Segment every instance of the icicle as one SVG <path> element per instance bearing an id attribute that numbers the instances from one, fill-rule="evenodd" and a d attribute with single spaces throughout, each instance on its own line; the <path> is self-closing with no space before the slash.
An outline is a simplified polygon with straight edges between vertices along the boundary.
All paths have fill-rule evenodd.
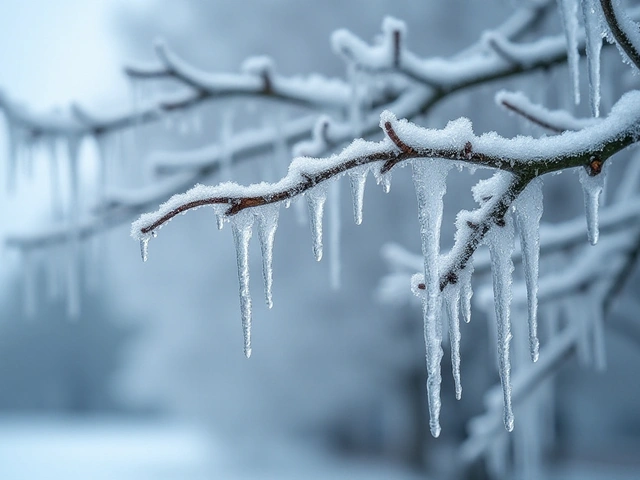
<path id="1" fill-rule="evenodd" d="M 471 300 L 473 293 L 472 285 L 471 281 L 474 268 L 472 262 L 469 262 L 465 268 L 459 272 L 458 279 L 460 286 L 460 309 L 461 315 L 465 323 L 469 323 L 471 319 Z"/>
<path id="2" fill-rule="evenodd" d="M 448 286 L 445 292 L 445 299 L 449 321 L 449 333 L 451 348 L 451 355 L 452 369 L 454 381 L 456 399 L 460 401 L 462 393 L 460 366 L 460 343 L 461 339 L 459 319 L 459 310 L 461 289 L 459 285 Z"/>
<path id="3" fill-rule="evenodd" d="M 235 215 L 231 220 L 231 224 L 236 251 L 239 286 L 239 292 L 244 344 L 244 354 L 248 359 L 251 355 L 251 321 L 252 309 L 249 282 L 250 278 L 249 273 L 249 243 L 252 233 L 252 227 L 254 219 L 253 214 L 245 211 Z"/>
<path id="4" fill-rule="evenodd" d="M 586 50 L 588 63 L 590 98 L 590 104 L 593 117 L 599 117 L 600 95 L 600 57 L 602 45 L 602 30 L 600 22 L 600 7 L 595 0 L 582 0 L 582 8 L 584 20 L 586 39 Z"/>
<path id="5" fill-rule="evenodd" d="M 329 188 L 329 232 L 330 248 L 329 252 L 330 256 L 330 275 L 331 287 L 337 291 L 340 287 L 341 262 L 340 253 L 341 225 L 340 210 L 340 185 L 338 181 L 334 181 Z"/>
<path id="6" fill-rule="evenodd" d="M 539 344 L 537 333 L 537 318 L 538 302 L 537 298 L 538 286 L 539 254 L 540 247 L 539 234 L 539 225 L 543 210 L 542 181 L 539 177 L 531 181 L 515 202 L 515 212 L 519 230 L 522 255 L 522 260 L 527 292 L 528 310 L 529 342 L 531 359 L 535 362 L 538 358 Z"/>
<path id="7" fill-rule="evenodd" d="M 604 186 L 606 172 L 604 168 L 598 175 L 590 176 L 584 168 L 579 168 L 579 179 L 583 188 L 587 225 L 588 237 L 589 241 L 593 246 L 597 243 L 599 236 L 598 218 L 599 198 Z"/>
<path id="8" fill-rule="evenodd" d="M 223 230 L 225 221 L 226 220 L 225 213 L 229 207 L 226 205 L 216 204 L 212 206 L 216 217 L 216 223 L 218 230 Z"/>
<path id="9" fill-rule="evenodd" d="M 146 237 L 140 240 L 140 248 L 142 261 L 145 262 L 148 260 L 148 245 L 150 238 L 151 237 Z"/>
<path id="10" fill-rule="evenodd" d="M 514 425 L 514 418 L 511 399 L 511 388 L 509 347 L 512 335 L 510 329 L 510 306 L 512 294 L 512 275 L 513 269 L 512 254 L 514 247 L 514 233 L 512 220 L 507 214 L 504 219 L 505 226 L 493 225 L 485 237 L 485 242 L 489 246 L 491 258 L 495 309 L 496 317 L 499 370 L 503 390 L 504 402 L 504 423 L 507 430 L 512 432 Z"/>
<path id="11" fill-rule="evenodd" d="M 27 249 L 22 250 L 23 276 L 23 289 L 24 311 L 27 318 L 31 318 L 35 317 L 37 306 L 36 278 L 36 274 L 33 256 L 33 252 Z"/>
<path id="12" fill-rule="evenodd" d="M 382 186 L 384 193 L 389 193 L 391 186 L 391 170 L 384 173 L 380 173 L 380 169 L 374 169 L 374 175 L 377 184 Z"/>
<path id="13" fill-rule="evenodd" d="M 326 185 L 319 185 L 309 191 L 305 195 L 307 201 L 311 226 L 313 237 L 313 250 L 316 260 L 319 261 L 322 259 L 323 251 L 323 245 L 322 236 L 323 234 L 322 221 L 324 210 L 324 206 L 326 199 Z"/>
<path id="14" fill-rule="evenodd" d="M 272 296 L 273 270 L 273 249 L 275 234 L 278 225 L 279 209 L 279 202 L 262 207 L 258 214 L 259 238 L 262 255 L 262 265 L 266 305 L 271 309 L 273 305 Z"/>
<path id="15" fill-rule="evenodd" d="M 578 0 L 558 0 L 558 4 L 560 11 L 567 44 L 568 64 L 573 86 L 575 104 L 580 104 L 579 77 L 579 61 L 578 38 Z"/>
<path id="16" fill-rule="evenodd" d="M 427 363 L 427 384 L 430 418 L 430 429 L 433 436 L 438 437 L 440 433 L 439 417 L 441 404 L 440 393 L 441 375 L 442 339 L 440 281 L 438 265 L 439 259 L 440 232 L 443 208 L 443 197 L 446 191 L 446 178 L 450 165 L 440 160 L 431 159 L 413 161 L 413 179 L 418 203 L 420 228 L 424 263 L 424 275 L 425 291 L 422 296 L 424 327 Z"/>
<path id="17" fill-rule="evenodd" d="M 355 224 L 360 225 L 363 219 L 363 207 L 364 193 L 367 176 L 369 169 L 368 167 L 360 167 L 350 171 L 349 174 L 353 206 Z"/>

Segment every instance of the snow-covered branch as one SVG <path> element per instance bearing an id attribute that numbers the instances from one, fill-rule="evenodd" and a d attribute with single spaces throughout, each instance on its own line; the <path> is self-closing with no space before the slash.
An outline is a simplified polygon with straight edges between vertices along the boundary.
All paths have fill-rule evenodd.
<path id="1" fill-rule="evenodd" d="M 601 162 L 637 140 L 640 118 L 635 110 L 640 102 L 640 93 L 632 92 L 623 97 L 613 109 L 611 115 L 597 124 L 577 132 L 569 131 L 554 137 L 535 139 L 530 137 L 504 138 L 492 133 L 476 136 L 468 120 L 460 119 L 439 130 L 421 128 L 404 120 L 398 120 L 387 110 L 381 116 L 380 125 L 387 137 L 379 142 L 368 142 L 357 140 L 339 154 L 326 159 L 298 158 L 292 162 L 287 176 L 275 184 L 259 184 L 246 187 L 232 183 L 227 183 L 214 187 L 198 186 L 184 194 L 174 196 L 156 212 L 144 215 L 133 224 L 132 235 L 139 240 L 148 239 L 151 233 L 182 212 L 206 205 L 219 205 L 224 208 L 224 215 L 231 216 L 243 210 L 289 200 L 323 183 L 363 166 L 377 167 L 379 175 L 385 175 L 397 164 L 410 159 L 430 159 L 437 158 L 506 171 L 528 179 L 559 170 L 581 166 L 589 169 L 595 157 Z"/>
<path id="2" fill-rule="evenodd" d="M 158 41 L 155 46 L 156 53 L 160 62 L 160 66 L 132 65 L 125 68 L 126 73 L 131 79 L 144 80 L 170 78 L 190 87 L 203 99 L 209 99 L 240 96 L 259 96 L 272 98 L 282 102 L 314 108 L 346 109 L 349 104 L 350 86 L 340 79 L 327 79 L 319 75 L 314 75 L 307 78 L 288 78 L 278 75 L 275 70 L 274 62 L 269 57 L 256 57 L 247 59 L 242 66 L 242 73 L 236 74 L 227 73 L 213 74 L 202 71 L 184 61 L 168 48 L 165 43 Z"/>
<path id="3" fill-rule="evenodd" d="M 603 13 L 611 33 L 617 44 L 624 52 L 637 69 L 640 69 L 640 53 L 638 49 L 640 48 L 640 32 L 636 23 L 620 9 L 619 0 L 601 0 L 600 2 Z"/>

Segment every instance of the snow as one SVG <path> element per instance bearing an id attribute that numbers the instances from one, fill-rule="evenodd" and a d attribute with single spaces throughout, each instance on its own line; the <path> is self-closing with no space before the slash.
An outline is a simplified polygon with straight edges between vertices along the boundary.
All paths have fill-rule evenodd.
<path id="1" fill-rule="evenodd" d="M 599 121 L 592 119 L 580 119 L 573 117 L 570 113 L 565 110 L 550 110 L 540 105 L 532 103 L 522 92 L 512 92 L 501 90 L 495 96 L 495 101 L 497 105 L 512 113 L 511 106 L 520 112 L 536 120 L 535 124 L 560 132 L 568 130 L 579 130 L 597 125 Z"/>
<path id="2" fill-rule="evenodd" d="M 528 317 L 530 354 L 533 361 L 537 361 L 539 345 L 537 333 L 537 315 L 538 303 L 537 299 L 540 246 L 540 234 L 539 229 L 543 208 L 542 181 L 539 177 L 530 182 L 514 203 L 515 213 L 519 231 L 522 254 L 522 260 L 526 283 L 528 303 Z"/>
<path id="3" fill-rule="evenodd" d="M 579 46 L 578 33 L 579 29 L 578 20 L 578 0 L 558 0 L 558 4 L 566 38 L 569 68 L 572 81 L 574 96 L 574 100 L 576 104 L 580 104 L 579 75 Z"/>
<path id="4" fill-rule="evenodd" d="M 244 344 L 244 354 L 248 359 L 251 355 L 251 325 L 252 307 L 249 282 L 250 281 L 249 268 L 249 244 L 252 234 L 252 228 L 254 221 L 254 216 L 252 212 L 242 212 L 231 219 L 231 224 L 236 252 L 239 286 L 240 305 Z"/>

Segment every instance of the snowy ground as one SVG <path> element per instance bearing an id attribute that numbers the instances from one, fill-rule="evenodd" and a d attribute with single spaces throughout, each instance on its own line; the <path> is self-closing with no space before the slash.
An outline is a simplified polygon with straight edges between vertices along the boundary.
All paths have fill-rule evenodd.
<path id="1" fill-rule="evenodd" d="M 213 479 L 242 480 L 335 479 L 412 479 L 425 478 L 393 467 L 343 461 L 308 453 L 292 452 L 289 462 L 279 462 L 282 466 L 263 468 L 230 458 L 221 446 L 196 429 L 174 423 L 110 418 L 96 418 L 0 417 L 0 479 L 5 480 L 189 480 Z"/>

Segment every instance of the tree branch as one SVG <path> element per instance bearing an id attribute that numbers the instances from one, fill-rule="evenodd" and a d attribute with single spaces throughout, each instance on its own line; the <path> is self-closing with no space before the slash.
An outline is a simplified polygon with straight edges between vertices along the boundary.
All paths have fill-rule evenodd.
<path id="1" fill-rule="evenodd" d="M 615 40 L 628 57 L 630 61 L 634 64 L 636 68 L 640 70 L 640 55 L 637 45 L 633 42 L 637 42 L 638 36 L 638 26 L 631 19 L 624 16 L 624 14 L 619 14 L 613 4 L 612 0 L 601 0 L 601 6 L 606 20 L 610 30 Z M 634 28 L 637 32 L 632 32 Z"/>

